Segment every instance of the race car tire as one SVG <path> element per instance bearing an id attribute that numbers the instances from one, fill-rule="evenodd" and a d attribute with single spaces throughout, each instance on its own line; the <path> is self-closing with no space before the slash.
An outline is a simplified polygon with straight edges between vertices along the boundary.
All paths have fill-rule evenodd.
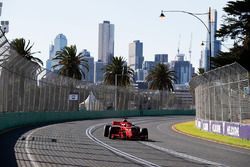
<path id="1" fill-rule="evenodd" d="M 112 125 L 109 129 L 109 136 L 108 134 L 109 139 L 115 139 L 113 138 L 115 137 L 112 138 L 112 136 L 115 132 L 115 128 L 117 127 L 112 127 Z"/>
<path id="2" fill-rule="evenodd" d="M 109 135 L 109 127 L 110 129 L 111 125 L 105 125 L 104 128 L 104 137 L 108 137 Z"/>
<path id="3" fill-rule="evenodd" d="M 144 141 L 148 140 L 148 132 L 147 128 L 141 128 L 140 131 L 141 140 L 145 140 Z"/>

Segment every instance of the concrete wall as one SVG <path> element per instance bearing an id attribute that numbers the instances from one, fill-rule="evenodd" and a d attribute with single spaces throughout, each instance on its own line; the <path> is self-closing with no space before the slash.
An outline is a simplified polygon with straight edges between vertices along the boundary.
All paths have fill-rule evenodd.
<path id="1" fill-rule="evenodd" d="M 151 116 L 172 115 L 195 115 L 195 110 L 150 110 L 142 111 L 136 110 L 134 111 L 91 111 L 87 111 L 65 112 L 10 112 L 0 113 L 0 133 L 6 130 L 13 128 L 24 126 L 37 125 L 47 123 L 52 123 L 68 121 L 79 120 L 89 119 L 110 118 L 128 117 L 145 116 Z"/>

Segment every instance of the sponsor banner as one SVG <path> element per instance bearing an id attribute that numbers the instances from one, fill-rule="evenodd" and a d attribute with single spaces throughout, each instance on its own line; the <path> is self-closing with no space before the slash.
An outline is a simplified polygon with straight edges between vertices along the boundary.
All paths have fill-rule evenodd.
<path id="1" fill-rule="evenodd" d="M 250 140 L 250 125 L 240 125 L 240 138 Z"/>
<path id="2" fill-rule="evenodd" d="M 69 94 L 69 100 L 72 101 L 77 101 L 79 99 L 79 95 L 76 93 L 73 93 Z"/>
<path id="3" fill-rule="evenodd" d="M 209 121 L 203 120 L 202 125 L 202 130 L 209 131 Z"/>
<path id="4" fill-rule="evenodd" d="M 230 136 L 239 137 L 240 137 L 240 132 L 239 134 L 240 128 L 239 124 L 235 123 L 230 123 L 226 122 L 225 125 L 225 134 Z"/>
<path id="5" fill-rule="evenodd" d="M 221 122 L 217 122 L 211 121 L 211 128 L 210 126 L 211 132 L 212 132 L 220 134 L 223 134 L 223 123 Z"/>
<path id="6" fill-rule="evenodd" d="M 200 130 L 202 126 L 201 125 L 201 120 L 197 120 L 196 122 L 198 123 L 196 125 Z"/>
<path id="7" fill-rule="evenodd" d="M 196 119 L 196 127 L 205 131 L 209 131 L 215 133 L 221 134 L 234 137 L 250 140 L 250 125 L 243 124 L 231 122 L 219 121 L 208 120 Z"/>

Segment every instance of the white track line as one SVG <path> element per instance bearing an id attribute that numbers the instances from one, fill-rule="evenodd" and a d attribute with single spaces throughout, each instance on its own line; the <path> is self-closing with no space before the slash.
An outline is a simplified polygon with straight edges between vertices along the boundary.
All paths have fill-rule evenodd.
<path id="1" fill-rule="evenodd" d="M 117 149 L 101 141 L 92 135 L 92 131 L 99 126 L 103 126 L 105 124 L 99 124 L 92 126 L 87 129 L 86 130 L 86 135 L 93 141 L 99 145 L 106 148 L 111 151 L 124 157 L 138 163 L 145 165 L 149 167 L 161 167 L 158 165 L 153 163 L 137 157 L 133 155 L 127 153 Z"/>
<path id="2" fill-rule="evenodd" d="M 174 150 L 169 149 L 165 148 L 152 144 L 148 142 L 143 142 L 141 141 L 139 142 L 145 145 L 149 146 L 153 148 L 167 153 L 178 157 L 187 159 L 189 160 L 198 162 L 206 164 L 213 165 L 219 167 L 228 167 L 228 166 L 214 162 L 210 161 L 200 158 L 196 157 L 186 154 L 174 151 Z"/>
<path id="3" fill-rule="evenodd" d="M 174 150 L 169 149 L 158 146 L 148 142 L 146 142 L 141 141 L 139 142 L 145 145 L 149 146 L 153 148 L 167 153 L 181 158 L 185 158 L 185 159 L 198 162 L 202 163 L 216 166 L 221 167 L 230 167 L 223 164 L 220 164 L 216 162 L 211 161 L 200 158 L 186 154 L 174 151 Z M 157 126 L 157 129 L 162 132 L 161 128 L 159 127 L 164 124 L 161 124 Z"/>
<path id="4" fill-rule="evenodd" d="M 54 125 L 51 125 L 47 126 L 39 128 L 36 129 L 31 131 L 26 137 L 25 142 L 25 148 L 28 158 L 31 163 L 31 166 L 34 167 L 40 167 L 39 163 L 37 163 L 35 159 L 28 146 L 30 141 L 30 137 L 33 136 L 31 135 L 38 131 L 49 127 L 49 126 L 53 126 Z"/>
<path id="5" fill-rule="evenodd" d="M 29 143 L 29 139 L 32 134 L 39 130 L 39 128 L 32 131 L 32 132 L 28 134 L 25 140 L 25 148 L 28 158 L 31 163 L 32 166 L 35 167 L 40 167 L 38 163 L 37 164 L 33 155 L 32 155 L 29 148 L 28 147 Z"/>

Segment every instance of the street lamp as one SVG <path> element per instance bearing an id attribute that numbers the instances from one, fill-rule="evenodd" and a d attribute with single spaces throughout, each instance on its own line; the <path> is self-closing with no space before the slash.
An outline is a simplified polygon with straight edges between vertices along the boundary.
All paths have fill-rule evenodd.
<path id="1" fill-rule="evenodd" d="M 190 15 L 196 18 L 197 19 L 204 25 L 208 32 L 209 36 L 209 55 L 207 59 L 207 66 L 208 66 L 206 70 L 207 71 L 211 69 L 211 58 L 212 54 L 211 47 L 212 49 L 211 42 L 211 38 L 212 40 L 211 33 L 211 9 L 209 6 L 209 12 L 207 13 L 193 13 L 185 11 L 179 10 L 168 10 L 166 11 L 162 10 L 160 16 L 160 18 L 164 18 L 167 17 L 163 14 L 166 13 L 185 13 Z M 198 16 L 201 15 L 208 15 L 209 19 L 209 24 L 208 26 L 203 22 L 205 21 L 201 20 Z"/>

